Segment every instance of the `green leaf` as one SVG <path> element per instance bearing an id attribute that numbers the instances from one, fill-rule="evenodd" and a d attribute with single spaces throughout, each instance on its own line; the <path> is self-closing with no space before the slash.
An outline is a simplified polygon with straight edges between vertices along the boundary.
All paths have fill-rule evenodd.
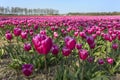
<path id="1" fill-rule="evenodd" d="M 96 77 L 90 80 L 110 80 L 108 76 L 102 75 L 97 77 Z"/>

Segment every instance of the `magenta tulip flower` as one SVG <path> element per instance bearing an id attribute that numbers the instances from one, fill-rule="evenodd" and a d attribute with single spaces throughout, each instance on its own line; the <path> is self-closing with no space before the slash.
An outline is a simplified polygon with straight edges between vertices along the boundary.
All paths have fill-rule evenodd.
<path id="1" fill-rule="evenodd" d="M 65 46 L 71 50 L 73 50 L 74 49 L 76 44 L 76 40 L 75 39 L 68 36 L 66 37 L 65 38 Z"/>
<path id="2" fill-rule="evenodd" d="M 89 45 L 90 45 L 94 43 L 94 37 L 92 36 L 87 36 L 86 40 Z"/>
<path id="3" fill-rule="evenodd" d="M 118 40 L 120 40 L 120 32 L 118 35 Z"/>
<path id="4" fill-rule="evenodd" d="M 85 32 L 80 32 L 80 34 L 79 34 L 82 38 L 86 38 L 87 37 Z"/>
<path id="5" fill-rule="evenodd" d="M 38 24 L 34 25 L 34 29 L 36 30 L 40 27 L 37 25 Z"/>
<path id="6" fill-rule="evenodd" d="M 79 33 L 80 32 L 74 32 L 74 36 L 77 37 Z"/>
<path id="7" fill-rule="evenodd" d="M 66 43 L 72 38 L 70 36 L 66 36 L 64 39 L 65 43 Z"/>
<path id="8" fill-rule="evenodd" d="M 94 43 L 96 42 L 93 43 L 89 45 L 91 49 L 94 49 L 96 44 Z"/>
<path id="9" fill-rule="evenodd" d="M 23 39 L 27 39 L 27 32 L 23 32 L 25 31 L 21 32 L 21 38 Z"/>
<path id="10" fill-rule="evenodd" d="M 57 55 L 59 51 L 59 47 L 58 46 L 54 44 L 51 49 L 51 51 L 53 55 Z"/>
<path id="11" fill-rule="evenodd" d="M 112 58 L 107 58 L 106 60 L 109 64 L 113 64 L 114 63 L 114 59 Z"/>
<path id="12" fill-rule="evenodd" d="M 98 65 L 99 63 L 100 65 L 104 64 L 104 60 L 103 59 L 99 59 L 98 61 Z"/>
<path id="13" fill-rule="evenodd" d="M 88 51 L 84 49 L 80 49 L 79 51 L 79 55 L 80 59 L 85 60 L 87 59 L 88 55 Z"/>
<path id="14" fill-rule="evenodd" d="M 65 56 L 69 56 L 71 52 L 71 50 L 69 48 L 65 47 L 63 47 L 62 50 L 62 54 Z"/>
<path id="15" fill-rule="evenodd" d="M 52 47 L 52 39 L 49 37 L 45 35 L 43 35 L 37 34 L 37 35 L 33 37 L 32 41 L 35 48 L 39 54 L 44 54 L 44 55 L 48 54 Z"/>
<path id="16" fill-rule="evenodd" d="M 101 32 L 99 30 L 98 32 L 97 30 L 96 35 L 100 36 Z"/>
<path id="17" fill-rule="evenodd" d="M 15 36 L 19 36 L 20 35 L 22 31 L 21 28 L 16 27 L 16 29 L 15 27 L 13 31 Z"/>
<path id="18" fill-rule="evenodd" d="M 53 33 L 55 39 L 56 38 L 58 37 L 58 33 L 56 32 Z"/>
<path id="19" fill-rule="evenodd" d="M 82 49 L 82 44 L 76 44 L 76 48 L 79 50 Z"/>
<path id="20" fill-rule="evenodd" d="M 41 29 L 40 34 L 45 35 L 46 35 L 46 31 L 44 30 L 42 30 Z"/>
<path id="21" fill-rule="evenodd" d="M 108 34 L 104 34 L 104 39 L 106 40 L 110 40 L 110 35 Z"/>
<path id="22" fill-rule="evenodd" d="M 25 43 L 24 46 L 24 50 L 27 51 L 31 50 L 31 44 L 29 43 Z"/>
<path id="23" fill-rule="evenodd" d="M 94 57 L 88 57 L 87 61 L 90 63 L 92 63 L 94 61 Z"/>
<path id="24" fill-rule="evenodd" d="M 113 39 L 114 41 L 117 37 L 117 35 L 115 34 L 111 34 L 112 41 Z"/>
<path id="25" fill-rule="evenodd" d="M 9 32 L 5 34 L 5 36 L 7 40 L 11 40 L 13 37 L 11 33 Z"/>
<path id="26" fill-rule="evenodd" d="M 112 43 L 112 47 L 113 49 L 117 49 L 118 48 L 118 44 L 114 43 L 113 45 Z"/>
<path id="27" fill-rule="evenodd" d="M 22 67 L 22 73 L 26 76 L 30 76 L 33 72 L 33 65 L 31 64 L 23 64 Z"/>

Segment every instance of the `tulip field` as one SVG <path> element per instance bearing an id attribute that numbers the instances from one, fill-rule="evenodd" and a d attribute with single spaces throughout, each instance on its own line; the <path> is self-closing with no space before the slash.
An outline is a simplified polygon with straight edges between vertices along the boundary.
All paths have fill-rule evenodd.
<path id="1" fill-rule="evenodd" d="M 120 16 L 16 16 L 12 17 L 6 16 L 1 16 L 0 19 L 0 74 L 0 80 L 120 80 Z"/>

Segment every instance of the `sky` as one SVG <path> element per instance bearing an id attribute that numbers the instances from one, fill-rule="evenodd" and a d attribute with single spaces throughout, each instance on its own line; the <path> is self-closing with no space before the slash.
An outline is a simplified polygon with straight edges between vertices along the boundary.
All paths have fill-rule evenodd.
<path id="1" fill-rule="evenodd" d="M 29 8 L 39 8 L 43 9 L 46 8 L 50 8 L 54 9 L 59 10 L 59 13 L 64 14 L 64 13 L 73 12 L 111 12 L 115 11 L 120 12 L 120 0 L 0 0 L 0 6 L 9 7 L 14 7 Z"/>

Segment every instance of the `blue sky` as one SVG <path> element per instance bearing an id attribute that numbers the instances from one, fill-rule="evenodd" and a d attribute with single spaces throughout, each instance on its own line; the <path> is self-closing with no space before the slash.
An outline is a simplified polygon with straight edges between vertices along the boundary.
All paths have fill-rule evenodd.
<path id="1" fill-rule="evenodd" d="M 10 7 L 16 7 L 31 8 L 50 8 L 59 10 L 60 13 L 76 12 L 108 12 L 119 11 L 120 13 L 120 0 L 0 0 L 0 6 L 4 6 L 5 7 L 9 6 Z"/>

